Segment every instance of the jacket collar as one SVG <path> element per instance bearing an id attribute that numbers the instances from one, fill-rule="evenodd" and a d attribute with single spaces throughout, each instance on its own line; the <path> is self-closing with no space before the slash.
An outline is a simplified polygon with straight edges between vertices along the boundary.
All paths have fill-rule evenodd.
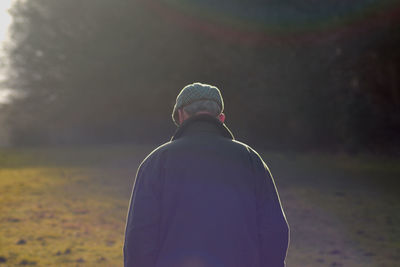
<path id="1" fill-rule="evenodd" d="M 209 132 L 213 132 L 227 138 L 235 140 L 232 133 L 225 124 L 220 122 L 218 119 L 206 114 L 202 114 L 200 115 L 196 115 L 184 121 L 177 129 L 174 135 L 172 136 L 171 141 L 175 140 L 179 138 L 184 135 L 194 132 L 199 132 L 203 131 Z"/>

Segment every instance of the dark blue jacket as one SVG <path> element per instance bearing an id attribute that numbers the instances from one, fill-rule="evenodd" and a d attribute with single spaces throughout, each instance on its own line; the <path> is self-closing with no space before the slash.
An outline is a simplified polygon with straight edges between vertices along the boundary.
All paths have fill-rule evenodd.
<path id="1" fill-rule="evenodd" d="M 200 115 L 189 119 L 180 126 L 171 141 L 154 150 L 142 163 L 138 170 L 130 204 L 126 227 L 124 249 L 124 263 L 126 267 L 285 267 L 285 258 L 288 245 L 289 229 L 284 215 L 273 179 L 266 165 L 257 153 L 248 146 L 235 140 L 226 126 L 208 115 Z"/>

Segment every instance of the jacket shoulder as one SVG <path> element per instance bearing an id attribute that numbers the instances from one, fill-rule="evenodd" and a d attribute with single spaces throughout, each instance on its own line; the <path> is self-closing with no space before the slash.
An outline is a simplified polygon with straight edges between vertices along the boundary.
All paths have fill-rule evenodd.
<path id="1" fill-rule="evenodd" d="M 168 146 L 171 142 L 167 142 L 152 150 L 142 161 L 139 166 L 138 171 L 147 165 L 152 164 L 156 162 L 158 163 L 162 161 L 163 153 L 165 152 Z"/>
<path id="2" fill-rule="evenodd" d="M 239 147 L 243 147 L 241 148 L 246 149 L 249 154 L 253 157 L 261 159 L 261 157 L 255 149 L 254 149 L 250 146 L 242 142 L 236 140 L 232 140 L 232 142 L 236 144 Z"/>
<path id="3" fill-rule="evenodd" d="M 259 153 L 254 149 L 250 146 L 242 142 L 235 140 L 232 141 L 238 145 L 238 146 L 242 146 L 245 150 L 246 149 L 250 157 L 252 163 L 255 169 L 261 170 L 265 170 L 269 172 L 269 168 L 268 167 Z"/>

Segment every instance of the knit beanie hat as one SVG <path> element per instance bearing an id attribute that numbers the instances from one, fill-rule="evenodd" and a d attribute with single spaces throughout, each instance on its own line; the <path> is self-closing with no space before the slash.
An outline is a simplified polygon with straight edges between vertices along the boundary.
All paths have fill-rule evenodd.
<path id="1" fill-rule="evenodd" d="M 217 87 L 211 85 L 195 82 L 197 83 L 190 84 L 184 87 L 178 95 L 176 99 L 176 103 L 173 109 L 172 118 L 175 124 L 179 126 L 178 119 L 178 109 L 179 109 L 192 103 L 201 100 L 208 100 L 215 101 L 221 108 L 221 112 L 223 111 L 224 105 L 222 97 L 220 91 Z"/>

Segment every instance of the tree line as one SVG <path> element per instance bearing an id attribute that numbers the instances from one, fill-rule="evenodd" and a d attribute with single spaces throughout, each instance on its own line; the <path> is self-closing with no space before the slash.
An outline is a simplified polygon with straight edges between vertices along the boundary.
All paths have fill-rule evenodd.
<path id="1" fill-rule="evenodd" d="M 400 47 L 399 20 L 390 16 L 382 16 L 363 24 L 368 19 L 361 17 L 356 22 L 363 26 L 349 31 L 325 30 L 316 34 L 307 32 L 307 28 L 282 34 L 268 28 L 255 30 L 224 21 L 224 17 L 202 16 L 201 9 L 185 9 L 184 6 L 196 1 L 178 1 L 183 7 L 168 6 L 168 1 L 80 0 L 59 1 L 45 0 L 17 1 L 13 8 L 12 43 L 6 51 L 9 57 L 7 87 L 24 95 L 1 108 L 3 127 L 8 132 L 11 143 L 17 145 L 131 142 L 164 142 L 174 131 L 171 114 L 176 95 L 184 85 L 197 81 L 213 84 L 221 89 L 226 105 L 227 123 L 239 140 L 244 138 L 248 143 L 273 149 L 392 152 L 397 153 L 400 143 L 397 137 L 400 127 Z M 235 12 L 256 10 L 253 5 L 272 5 L 273 1 L 248 1 L 249 9 L 234 7 L 241 1 L 233 1 L 229 8 Z M 306 7 L 305 0 L 290 1 L 300 7 Z M 255 33 L 266 38 L 246 40 Z M 303 16 L 317 9 L 304 9 Z M 346 6 L 341 6 L 338 17 Z"/>

